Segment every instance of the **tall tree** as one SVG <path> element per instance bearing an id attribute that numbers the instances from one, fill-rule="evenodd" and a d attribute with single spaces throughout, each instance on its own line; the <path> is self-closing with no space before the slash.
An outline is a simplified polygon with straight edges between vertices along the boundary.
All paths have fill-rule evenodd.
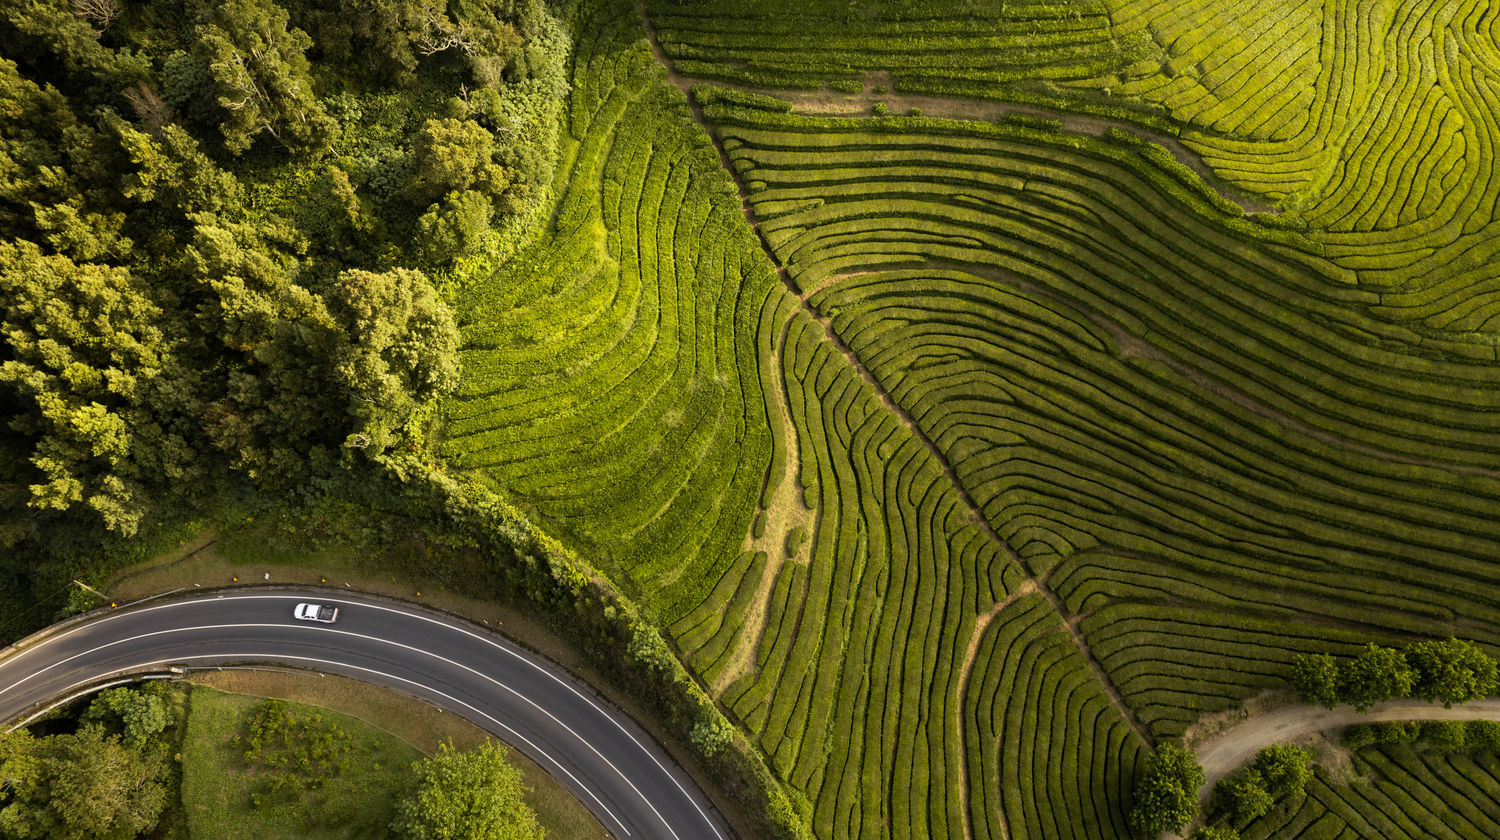
<path id="1" fill-rule="evenodd" d="M 77 264 L 63 256 L 46 255 L 32 242 L 0 243 L 0 373 L 0 410 L 9 432 L 2 446 L 9 450 L 0 471 L 0 499 L 7 514 L 0 531 L 0 541 L 11 544 L 31 531 L 36 511 L 65 511 L 80 505 L 93 510 L 110 530 L 133 534 L 143 511 L 145 493 L 141 483 L 142 447 L 166 437 L 154 417 L 155 380 L 161 376 L 174 345 L 162 329 L 162 312 L 149 296 L 147 287 L 126 269 L 95 264 Z"/>
<path id="2" fill-rule="evenodd" d="M 1410 696 L 1416 676 L 1400 650 L 1377 646 L 1372 643 L 1355 659 L 1341 663 L 1339 675 L 1339 693 L 1342 700 L 1355 706 L 1357 710 L 1364 711 L 1374 704 L 1398 697 Z"/>
<path id="3" fill-rule="evenodd" d="M 1145 771 L 1137 780 L 1134 791 L 1135 803 L 1129 817 L 1131 824 L 1139 830 L 1154 835 L 1169 831 L 1178 831 L 1198 815 L 1198 791 L 1205 781 L 1205 773 L 1191 753 L 1171 743 L 1160 745 L 1147 762 Z"/>
<path id="4" fill-rule="evenodd" d="M 437 754 L 413 765 L 417 783 L 412 792 L 397 805 L 397 815 L 391 826 L 392 832 L 403 840 L 543 840 L 545 833 L 524 798 L 525 791 L 519 771 L 505 760 L 506 750 L 500 746 L 488 742 L 465 752 L 455 751 L 450 744 L 441 745 Z"/>
<path id="5" fill-rule="evenodd" d="M 1446 707 L 1495 694 L 1497 687 L 1497 662 L 1471 642 L 1451 637 L 1445 640 L 1420 642 L 1407 646 L 1405 660 L 1412 666 L 1415 676 L 1412 695 L 1423 699 L 1441 701 Z"/>
<path id="6" fill-rule="evenodd" d="M 11 840 L 131 840 L 154 828 L 167 802 L 164 780 L 168 772 L 163 751 L 134 750 L 96 726 L 84 726 L 75 733 L 36 739 L 24 734 L 9 736 L 0 747 L 0 770 L 9 784 L 0 789 L 0 838 Z"/>
<path id="7" fill-rule="evenodd" d="M 263 131 L 289 147 L 316 153 L 328 149 L 338 129 L 313 93 L 309 63 L 304 54 L 313 42 L 303 30 L 288 27 L 288 12 L 271 0 L 224 0 L 203 4 L 196 32 L 201 56 L 209 68 L 218 90 L 218 100 L 229 116 L 221 127 L 226 148 L 237 154 L 246 150 Z"/>
<path id="8" fill-rule="evenodd" d="M 1303 703 L 1319 705 L 1332 709 L 1340 703 L 1339 686 L 1339 671 L 1337 662 L 1331 654 L 1304 654 L 1296 655 L 1292 663 L 1291 682 Z"/>

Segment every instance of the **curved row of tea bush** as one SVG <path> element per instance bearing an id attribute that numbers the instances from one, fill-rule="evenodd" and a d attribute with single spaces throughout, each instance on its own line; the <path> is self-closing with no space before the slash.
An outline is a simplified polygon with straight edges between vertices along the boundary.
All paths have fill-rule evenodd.
<path id="1" fill-rule="evenodd" d="M 663 0 L 649 7 L 663 46 L 681 74 L 754 87 L 818 87 L 828 79 L 836 91 L 858 92 L 862 86 L 851 74 L 888 74 L 896 91 L 989 99 L 1141 126 L 1180 138 L 1218 178 L 1286 210 L 1274 222 L 1307 231 L 1347 279 L 1382 296 L 1376 316 L 1440 331 L 1491 336 L 1500 326 L 1500 275 L 1492 268 L 1500 249 L 1495 146 L 1500 137 L 1500 92 L 1493 79 L 1500 57 L 1489 0 L 1402 1 L 1374 16 L 1355 3 L 1333 0 L 1320 6 L 1268 0 L 1249 4 L 1210 0 L 1168 4 L 1152 0 L 1006 5 L 987 15 L 965 5 L 893 6 L 857 15 L 808 3 L 762 4 L 740 9 L 727 21 L 700 7 Z"/>
<path id="2" fill-rule="evenodd" d="M 964 714 L 970 816 L 975 840 L 1031 840 L 1073 838 L 1080 840 L 1134 836 L 1127 825 L 1131 782 L 1149 750 L 1113 707 L 1062 626 L 1060 618 L 1040 596 L 1032 595 L 1016 600 L 999 613 L 982 639 L 967 686 Z"/>
<path id="3" fill-rule="evenodd" d="M 1488 617 L 1500 598 L 1500 578 L 1487 560 L 1500 548 L 1500 524 L 1484 512 L 1500 506 L 1500 414 L 1492 350 L 1405 333 L 1369 317 L 1373 296 L 1338 283 L 1339 272 L 1301 235 L 1263 227 L 1228 213 L 1134 144 L 1006 127 L 918 119 L 829 120 L 712 103 L 706 108 L 749 190 L 766 238 L 851 350 L 942 451 L 998 531 L 1085 621 L 1081 626 L 1121 692 L 1157 735 L 1170 737 L 1202 713 L 1224 708 L 1278 681 L 1295 652 L 1346 645 L 1366 635 L 1442 635 L 1454 621 L 1481 642 L 1500 642 Z M 1283 645 L 1257 645 L 1256 630 L 1285 626 Z M 1162 598 L 1183 609 L 1162 613 Z"/>
<path id="4" fill-rule="evenodd" d="M 752 669 L 726 687 L 720 700 L 754 734 L 777 772 L 812 801 L 814 831 L 821 837 L 952 837 L 961 832 L 958 753 L 960 667 L 979 615 L 1020 582 L 1020 571 L 970 517 L 969 511 L 935 459 L 828 340 L 822 326 L 798 312 L 786 332 L 782 371 L 801 456 L 800 484 L 816 525 L 809 555 L 783 564 L 771 594 Z"/>
<path id="5" fill-rule="evenodd" d="M 1347 781 L 1336 782 L 1320 767 L 1308 787 L 1306 796 L 1281 800 L 1271 812 L 1239 828 L 1242 840 L 1487 840 L 1500 835 L 1500 757 L 1491 751 L 1449 752 L 1398 744 L 1364 748 L 1353 753 L 1353 774 Z"/>
<path id="6" fill-rule="evenodd" d="M 670 621 L 693 607 L 735 561 L 770 461 L 772 446 L 759 379 L 756 336 L 762 309 L 784 293 L 742 220 L 733 189 L 708 141 L 691 121 L 681 94 L 665 82 L 642 37 L 639 22 L 626 4 L 605 4 L 579 25 L 561 178 L 552 220 L 533 244 L 465 293 L 459 309 L 464 377 L 460 392 L 447 403 L 444 454 L 456 466 L 480 470 L 518 502 L 535 511 L 544 524 L 609 569 L 626 575 Z"/>

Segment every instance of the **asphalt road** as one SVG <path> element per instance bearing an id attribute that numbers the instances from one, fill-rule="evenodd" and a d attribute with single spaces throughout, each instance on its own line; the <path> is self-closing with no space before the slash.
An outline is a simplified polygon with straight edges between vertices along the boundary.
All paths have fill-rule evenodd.
<path id="1" fill-rule="evenodd" d="M 615 837 L 673 840 L 728 840 L 733 836 L 701 791 L 637 723 L 604 702 L 558 666 L 472 624 L 379 599 L 315 590 L 279 590 L 272 592 L 235 592 L 159 603 L 107 613 L 13 650 L 0 651 L 0 721 L 13 722 L 41 704 L 65 697 L 109 674 L 244 663 L 280 663 L 358 679 L 420 697 L 470 720 L 527 755 L 577 796 Z M 333 625 L 294 620 L 291 610 L 299 600 L 333 604 L 341 609 Z"/>

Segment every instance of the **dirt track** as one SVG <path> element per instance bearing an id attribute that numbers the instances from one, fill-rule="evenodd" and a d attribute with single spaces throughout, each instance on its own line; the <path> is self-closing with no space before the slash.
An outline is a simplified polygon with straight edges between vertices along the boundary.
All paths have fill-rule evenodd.
<path id="1" fill-rule="evenodd" d="M 1196 754 L 1206 773 L 1207 781 L 1201 792 L 1205 800 L 1218 779 L 1242 766 L 1263 746 L 1293 741 L 1316 732 L 1354 724 L 1385 721 L 1500 719 L 1500 699 L 1484 699 L 1445 710 L 1440 704 L 1409 700 L 1391 701 L 1379 704 L 1361 714 L 1349 706 L 1341 706 L 1331 710 L 1301 705 L 1282 706 L 1229 726 L 1197 745 Z"/>

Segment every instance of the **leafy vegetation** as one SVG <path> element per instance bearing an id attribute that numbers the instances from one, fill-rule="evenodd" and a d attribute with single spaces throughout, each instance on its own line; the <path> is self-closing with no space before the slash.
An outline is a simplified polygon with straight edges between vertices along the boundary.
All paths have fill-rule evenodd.
<path id="1" fill-rule="evenodd" d="M 430 563 L 455 546 L 484 556 L 497 589 L 532 601 L 650 702 L 772 837 L 1120 837 L 1187 824 L 1201 780 L 1173 744 L 1204 718 L 1292 680 L 1307 702 L 1361 707 L 1405 695 L 1458 704 L 1496 691 L 1500 471 L 1494 146 L 1494 20 L 1483 0 L 1354 6 L 1081 0 L 1013 5 L 959 0 L 688 2 L 609 0 L 540 4 L 349 0 L 338 4 L 237 2 L 4 7 L 2 189 L 6 411 L 16 432 L 0 462 L 9 546 L 84 522 L 134 534 L 178 491 L 224 473 L 329 500 L 340 466 L 379 465 L 360 502 L 318 501 L 315 510 L 382 511 L 365 538 L 441 534 Z M 1466 828 L 1439 833 L 1451 807 L 1494 799 L 1479 769 L 1489 729 L 1447 725 L 1359 750 L 1360 768 L 1434 795 L 1345 787 L 1292 752 L 1273 750 L 1221 788 L 1224 819 L 1198 837 L 1486 836 L 1484 805 L 1462 806 Z M 414 450 L 440 424 L 444 465 Z M 525 520 L 527 514 L 583 555 L 586 565 Z M 88 548 L 47 544 L 76 565 Z"/>
<path id="2" fill-rule="evenodd" d="M 413 765 L 416 782 L 413 790 L 397 804 L 397 813 L 392 825 L 394 836 L 408 840 L 542 840 L 545 834 L 523 799 L 524 790 L 519 771 L 505 761 L 506 750 L 489 742 L 464 752 L 455 751 L 450 744 L 441 745 L 437 754 Z"/>
<path id="3" fill-rule="evenodd" d="M 309 3 L 268 0 L 72 3 L 50 0 L 0 8 L 0 101 L 7 116 L 0 130 L 0 314 L 5 450 L 0 460 L 0 546 L 31 563 L 4 563 L 7 591 L 44 594 L 141 534 L 248 487 L 284 492 L 370 455 L 422 442 L 431 401 L 457 384 L 457 329 L 433 285 L 462 275 L 459 264 L 476 253 L 505 254 L 523 239 L 551 182 L 566 36 L 541 3 Z"/>
<path id="4" fill-rule="evenodd" d="M 131 840 L 162 827 L 164 836 L 173 836 L 165 818 L 178 792 L 178 778 L 173 756 L 179 736 L 177 714 L 167 692 L 157 684 L 140 688 L 113 688 L 95 696 L 79 717 L 76 731 L 38 736 L 23 728 L 0 736 L 0 838 L 7 840 Z"/>
<path id="5" fill-rule="evenodd" d="M 1320 767 L 1308 782 L 1305 795 L 1290 795 L 1265 814 L 1240 826 L 1238 836 L 1244 840 L 1270 840 L 1274 838 L 1424 838 L 1463 840 L 1491 837 L 1500 827 L 1500 765 L 1492 744 L 1467 751 L 1412 743 L 1386 743 L 1359 747 L 1354 753 L 1351 779 L 1336 779 Z"/>

